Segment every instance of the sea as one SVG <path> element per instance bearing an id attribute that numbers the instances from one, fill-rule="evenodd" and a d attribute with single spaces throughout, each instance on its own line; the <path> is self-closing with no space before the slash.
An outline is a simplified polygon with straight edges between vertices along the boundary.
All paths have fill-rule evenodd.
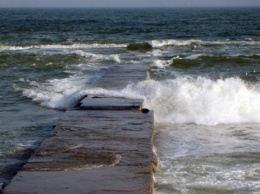
<path id="1" fill-rule="evenodd" d="M 127 9 L 123 8 L 97 9 L 92 8 L 36 9 L 0 9 L 0 157 L 0 187 L 8 183 L 16 172 L 28 158 L 32 151 L 46 138 L 65 111 L 74 107 L 80 98 L 87 94 L 98 94 L 131 98 L 140 98 L 144 100 L 144 107 L 154 111 L 156 136 L 155 145 L 159 160 L 158 172 L 154 176 L 156 194 L 260 194 L 260 7 L 233 8 L 151 8 Z M 136 63 L 147 66 L 148 76 L 146 80 L 138 83 L 130 83 L 126 88 L 115 90 L 94 87 L 96 81 L 101 79 L 107 69 L 115 65 L 130 65 Z"/>

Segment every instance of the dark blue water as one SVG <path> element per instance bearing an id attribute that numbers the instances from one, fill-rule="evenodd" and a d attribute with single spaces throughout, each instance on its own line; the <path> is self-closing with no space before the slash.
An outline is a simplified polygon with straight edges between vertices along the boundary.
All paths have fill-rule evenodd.
<path id="1" fill-rule="evenodd" d="M 99 93 L 118 96 L 143 98 L 146 107 L 154 110 L 157 134 L 156 144 L 161 162 L 159 171 L 156 176 L 156 193 L 260 193 L 260 160 L 258 156 L 260 152 L 260 115 L 260 8 L 179 8 L 177 9 L 0 9 L 0 16 L 0 145 L 0 182 L 7 183 L 29 156 L 32 150 L 45 139 L 58 119 L 66 109 L 74 106 L 78 99 L 88 93 Z M 129 65 L 133 63 L 141 63 L 148 66 L 149 79 L 121 90 L 113 91 L 92 87 L 93 83 L 102 76 L 105 69 L 114 65 Z"/>
<path id="2" fill-rule="evenodd" d="M 222 39 L 243 40 L 246 38 L 250 38 L 254 40 L 259 38 L 259 8 L 230 8 L 226 9 L 222 8 L 206 9 L 142 9 L 138 10 L 112 9 L 57 9 L 59 10 L 51 9 L 47 10 L 41 9 L 1 9 L 1 44 L 24 45 L 51 44 L 55 43 L 64 44 L 72 42 L 107 42 L 118 43 L 122 42 L 127 43 L 133 41 L 159 40 L 166 39 L 191 39 L 214 40 Z"/>

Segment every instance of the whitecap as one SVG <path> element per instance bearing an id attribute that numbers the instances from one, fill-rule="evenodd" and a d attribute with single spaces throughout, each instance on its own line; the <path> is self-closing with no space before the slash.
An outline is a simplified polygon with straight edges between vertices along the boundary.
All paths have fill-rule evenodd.
<path id="1" fill-rule="evenodd" d="M 73 107 L 82 96 L 89 94 L 133 98 L 144 99 L 144 107 L 154 110 L 156 122 L 189 123 L 193 123 L 205 125 L 213 125 L 231 123 L 247 123 L 249 122 L 260 123 L 260 97 L 259 84 L 249 85 L 239 78 L 232 78 L 213 80 L 203 77 L 194 78 L 190 77 L 179 77 L 172 79 L 160 81 L 150 80 L 143 81 L 136 84 L 131 84 L 121 90 L 108 90 L 101 88 L 90 88 L 84 85 L 87 78 L 72 76 L 65 79 L 57 79 L 49 80 L 47 84 L 39 84 L 32 82 L 30 87 L 25 89 L 14 86 L 16 90 L 22 91 L 23 95 L 28 97 L 44 106 L 55 108 L 60 108 L 65 109 Z"/>

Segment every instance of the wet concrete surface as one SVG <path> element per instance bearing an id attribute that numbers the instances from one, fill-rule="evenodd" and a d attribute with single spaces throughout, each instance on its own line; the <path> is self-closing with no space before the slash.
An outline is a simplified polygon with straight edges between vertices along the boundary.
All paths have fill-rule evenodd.
<path id="1" fill-rule="evenodd" d="M 4 193 L 47 193 L 60 193 L 84 193 L 151 193 L 153 188 L 153 173 L 156 169 L 156 159 L 152 150 L 153 142 L 153 112 L 143 113 L 140 111 L 126 111 L 122 110 L 116 111 L 87 111 L 76 110 L 72 111 L 67 111 L 64 116 L 48 138 L 40 146 L 7 188 Z"/>
<path id="2" fill-rule="evenodd" d="M 128 109 L 133 110 L 141 109 L 142 107 L 142 99 L 133 99 L 121 98 L 117 98 L 101 96 L 88 96 L 82 100 L 81 99 L 80 106 L 79 106 L 81 110 L 130 110 Z"/>
<path id="3" fill-rule="evenodd" d="M 13 179 L 10 185 L 5 188 L 3 194 L 44 194 L 48 193 L 53 194 L 90 193 L 106 194 L 113 193 L 135 193 L 142 194 L 153 193 L 153 174 L 156 170 L 157 164 L 157 160 L 156 155 L 153 151 L 154 127 L 153 112 L 146 109 L 142 111 L 142 100 L 138 99 L 127 99 L 99 96 L 89 96 L 82 99 L 78 107 L 74 110 L 66 111 L 50 135 L 33 154 L 28 161 Z M 107 74 L 95 85 L 99 87 L 107 80 L 112 80 L 111 87 L 113 82 L 117 83 L 115 87 L 122 87 L 130 82 L 132 75 L 132 81 L 140 80 L 144 75 L 144 68 L 140 67 L 138 73 L 133 75 L 132 71 L 138 69 L 138 65 L 122 69 L 116 67 L 116 69 Z M 127 79 L 122 76 L 128 74 Z M 116 74 L 122 75 L 119 78 Z"/>

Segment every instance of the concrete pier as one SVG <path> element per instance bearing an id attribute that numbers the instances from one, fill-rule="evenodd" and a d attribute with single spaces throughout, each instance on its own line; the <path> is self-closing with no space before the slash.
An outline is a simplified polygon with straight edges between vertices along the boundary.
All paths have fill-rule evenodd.
<path id="1" fill-rule="evenodd" d="M 153 124 L 153 112 L 142 108 L 142 100 L 138 99 L 129 99 L 98 96 L 87 96 L 80 101 L 74 110 L 66 111 L 50 135 L 33 154 L 29 160 L 18 173 L 4 191 L 5 194 L 16 194 L 27 193 L 42 194 L 51 193 L 49 194 L 94 193 L 102 194 L 113 193 L 135 193 L 142 194 L 153 193 L 153 174 L 156 170 L 157 161 L 153 148 L 154 129 Z M 123 88 L 130 82 L 137 82 L 146 78 L 146 69 L 144 65 L 140 64 L 113 67 L 96 83 L 95 87 L 116 88 Z"/>

